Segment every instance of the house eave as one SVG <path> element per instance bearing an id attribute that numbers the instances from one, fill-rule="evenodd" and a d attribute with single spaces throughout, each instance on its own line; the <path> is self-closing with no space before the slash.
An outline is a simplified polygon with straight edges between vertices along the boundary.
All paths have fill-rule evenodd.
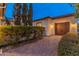
<path id="1" fill-rule="evenodd" d="M 63 16 L 53 17 L 48 16 L 40 19 L 33 20 L 33 22 L 40 21 L 44 20 L 48 18 L 53 19 L 66 18 L 64 17 L 74 16 L 75 18 L 75 14 L 74 13 L 72 14 L 68 14 Z"/>

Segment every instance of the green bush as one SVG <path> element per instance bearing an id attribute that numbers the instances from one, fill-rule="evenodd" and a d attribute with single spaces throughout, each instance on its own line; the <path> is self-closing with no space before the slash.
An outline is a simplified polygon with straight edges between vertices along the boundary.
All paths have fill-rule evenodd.
<path id="1" fill-rule="evenodd" d="M 58 50 L 58 55 L 65 56 L 78 56 L 79 54 L 79 38 L 77 34 L 78 33 L 69 33 L 65 35 L 64 35 L 60 41 L 59 43 Z"/>
<path id="2" fill-rule="evenodd" d="M 25 41 L 29 40 L 30 41 L 31 40 L 38 39 L 42 38 L 44 30 L 44 28 L 43 27 L 31 26 L 2 26 L 4 27 L 0 27 L 0 45 L 7 44 L 11 44 L 12 45 L 20 41 L 27 40 Z"/>

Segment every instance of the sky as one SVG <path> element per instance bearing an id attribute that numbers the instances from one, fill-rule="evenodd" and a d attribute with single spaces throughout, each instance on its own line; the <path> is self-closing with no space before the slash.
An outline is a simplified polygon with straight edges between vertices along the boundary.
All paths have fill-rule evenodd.
<path id="1" fill-rule="evenodd" d="M 65 15 L 74 13 L 75 11 L 75 9 L 71 4 L 67 3 L 33 3 L 33 15 L 32 19 L 35 20 L 39 19 L 50 16 L 51 17 L 56 17 Z M 5 16 L 9 18 L 13 18 L 14 7 L 14 3 L 8 3 L 7 6 L 6 13 L 5 11 Z"/>

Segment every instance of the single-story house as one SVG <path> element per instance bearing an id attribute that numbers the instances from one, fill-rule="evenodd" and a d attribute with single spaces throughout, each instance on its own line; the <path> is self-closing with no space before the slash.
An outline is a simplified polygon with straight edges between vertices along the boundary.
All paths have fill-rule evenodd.
<path id="1" fill-rule="evenodd" d="M 70 14 L 66 15 L 58 17 L 53 17 L 55 18 L 51 17 L 46 17 L 41 19 L 35 20 L 33 22 L 33 26 L 40 26 L 45 27 L 45 35 L 63 35 L 69 32 L 77 32 L 77 24 L 76 19 L 74 14 Z"/>

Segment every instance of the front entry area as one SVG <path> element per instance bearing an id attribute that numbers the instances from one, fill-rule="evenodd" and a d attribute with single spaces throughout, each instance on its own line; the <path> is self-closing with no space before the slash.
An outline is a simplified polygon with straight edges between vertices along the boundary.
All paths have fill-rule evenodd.
<path id="1" fill-rule="evenodd" d="M 62 23 L 55 23 L 55 35 L 63 35 L 69 32 L 69 28 L 70 28 L 69 22 L 66 22 Z"/>

